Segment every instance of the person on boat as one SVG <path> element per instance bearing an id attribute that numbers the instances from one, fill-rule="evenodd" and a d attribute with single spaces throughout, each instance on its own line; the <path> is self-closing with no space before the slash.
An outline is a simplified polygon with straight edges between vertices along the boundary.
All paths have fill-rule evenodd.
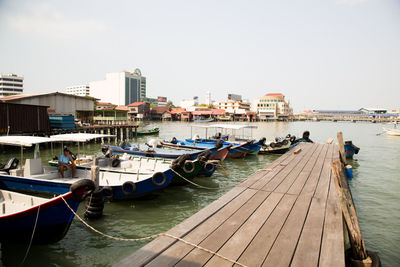
<path id="1" fill-rule="evenodd" d="M 293 142 L 296 143 L 304 142 L 315 143 L 309 138 L 310 136 L 310 132 L 308 131 L 304 131 L 303 134 L 302 138 L 297 139 Z"/>
<path id="2" fill-rule="evenodd" d="M 73 178 L 77 178 L 76 173 L 76 166 L 73 158 L 70 153 L 69 149 L 66 147 L 63 152 L 64 153 L 59 156 L 58 166 L 59 164 L 59 170 L 62 177 L 63 179 L 64 177 L 64 169 L 68 170 L 69 169 L 73 170 L 72 171 L 72 176 Z"/>

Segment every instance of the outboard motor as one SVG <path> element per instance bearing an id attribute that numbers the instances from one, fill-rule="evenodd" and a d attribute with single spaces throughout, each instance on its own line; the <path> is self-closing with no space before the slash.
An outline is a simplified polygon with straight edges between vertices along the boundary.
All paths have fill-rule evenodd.
<path id="1" fill-rule="evenodd" d="M 122 147 L 120 148 L 125 149 L 126 145 L 126 143 L 127 142 L 123 141 L 121 143 L 120 141 L 119 147 Z"/>
<path id="2" fill-rule="evenodd" d="M 260 139 L 259 142 L 261 146 L 264 146 L 265 144 L 266 138 L 264 137 Z"/>
<path id="3" fill-rule="evenodd" d="M 223 145 L 223 141 L 219 140 L 215 145 L 214 147 L 218 149 L 222 147 Z"/>
<path id="4" fill-rule="evenodd" d="M 176 137 L 173 137 L 170 142 L 170 143 L 175 144 L 177 144 L 177 140 Z"/>
<path id="5" fill-rule="evenodd" d="M 12 169 L 16 169 L 18 167 L 19 161 L 17 158 L 11 158 L 4 166 L 0 171 L 4 171 L 8 173 L 9 175 L 9 171 Z"/>
<path id="6" fill-rule="evenodd" d="M 200 136 L 197 134 L 193 136 L 193 140 L 197 140 L 200 139 Z"/>
<path id="7" fill-rule="evenodd" d="M 103 154 L 106 154 L 107 153 L 109 149 L 108 146 L 103 146 L 101 150 Z"/>

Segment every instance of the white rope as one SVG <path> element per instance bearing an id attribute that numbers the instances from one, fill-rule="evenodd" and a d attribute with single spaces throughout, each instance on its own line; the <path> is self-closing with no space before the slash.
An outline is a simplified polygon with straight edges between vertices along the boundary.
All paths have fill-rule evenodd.
<path id="1" fill-rule="evenodd" d="M 247 267 L 247 266 L 236 261 L 228 258 L 218 253 L 197 245 L 178 237 L 172 235 L 167 233 L 161 233 L 145 237 L 139 238 L 130 239 L 126 238 L 122 238 L 114 237 L 110 235 L 103 233 L 91 226 L 80 217 L 69 205 L 65 199 L 61 196 L 66 205 L 77 218 L 86 226 L 93 231 L 103 236 L 113 240 L 129 242 L 134 242 L 152 239 L 163 236 L 178 240 L 186 244 L 194 247 L 219 257 L 234 264 L 236 264 L 243 267 Z"/>
<path id="2" fill-rule="evenodd" d="M 220 187 L 216 188 L 208 187 L 197 184 L 186 178 L 177 172 L 173 169 L 171 169 L 173 172 L 181 178 L 193 185 L 194 185 L 200 188 L 212 190 L 218 190 L 223 188 Z"/>
<path id="3" fill-rule="evenodd" d="M 40 207 L 41 207 L 39 204 L 36 217 L 34 226 L 30 241 L 30 242 L 24 257 L 20 265 L 20 266 L 24 266 L 23 265 L 29 253 L 33 240 L 37 225 L 38 217 L 39 217 Z"/>

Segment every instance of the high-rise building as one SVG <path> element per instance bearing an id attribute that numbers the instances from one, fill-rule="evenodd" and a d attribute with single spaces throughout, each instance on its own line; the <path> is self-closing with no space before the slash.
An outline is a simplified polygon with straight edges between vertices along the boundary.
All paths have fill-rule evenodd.
<path id="1" fill-rule="evenodd" d="M 211 96 L 211 92 L 209 91 L 207 91 L 205 95 L 205 104 L 208 106 L 212 104 Z"/>
<path id="2" fill-rule="evenodd" d="M 128 105 L 134 102 L 139 102 L 146 97 L 146 78 L 142 76 L 141 72 L 138 68 L 134 71 L 126 71 L 110 73 L 106 73 L 106 79 L 99 81 L 94 81 L 89 83 L 90 91 L 90 95 L 97 98 L 101 99 L 101 101 L 113 103 L 117 105 Z"/>
<path id="3" fill-rule="evenodd" d="M 0 75 L 0 97 L 17 94 L 22 94 L 23 92 L 23 80 L 24 78 L 19 76 L 16 74 L 3 74 L 5 75 Z"/>
<path id="4" fill-rule="evenodd" d="M 233 94 L 228 94 L 228 100 L 238 101 L 242 101 L 242 97 L 241 95 Z"/>
<path id="5" fill-rule="evenodd" d="M 90 89 L 89 85 L 74 85 L 76 86 L 72 86 L 66 87 L 66 91 L 68 95 L 69 94 L 80 96 L 85 96 L 90 95 Z"/>

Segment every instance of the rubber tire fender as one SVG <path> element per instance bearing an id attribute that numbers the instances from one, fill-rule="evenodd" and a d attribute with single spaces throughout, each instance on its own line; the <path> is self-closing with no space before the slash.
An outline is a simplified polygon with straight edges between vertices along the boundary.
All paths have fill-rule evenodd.
<path id="1" fill-rule="evenodd" d="M 102 194 L 105 198 L 109 200 L 113 199 L 114 191 L 112 187 L 110 186 L 104 186 L 102 189 Z"/>
<path id="2" fill-rule="evenodd" d="M 215 169 L 215 165 L 211 162 L 206 162 L 205 166 L 204 164 L 204 169 L 208 172 L 212 173 Z M 211 166 L 211 168 L 207 167 L 210 166 Z"/>
<path id="3" fill-rule="evenodd" d="M 89 195 L 93 193 L 95 189 L 95 185 L 93 181 L 89 179 L 82 179 L 73 183 L 70 187 L 70 191 L 72 192 L 72 196 L 74 200 L 78 201 L 82 201 L 83 200 Z M 76 195 L 79 190 L 83 189 L 84 188 L 85 188 L 85 192 L 81 199 Z"/>
<path id="4" fill-rule="evenodd" d="M 186 174 L 190 174 L 194 172 L 195 168 L 195 164 L 194 162 L 190 160 L 186 160 L 183 165 L 183 169 Z M 190 165 L 189 169 L 190 168 L 189 170 L 187 167 L 187 165 Z"/>
<path id="5" fill-rule="evenodd" d="M 282 141 L 283 146 L 284 145 L 288 145 L 288 140 L 286 139 Z"/>
<path id="6" fill-rule="evenodd" d="M 124 182 L 122 186 L 122 192 L 126 195 L 132 195 L 136 190 L 136 184 L 131 181 L 126 181 L 128 182 Z"/>
<path id="7" fill-rule="evenodd" d="M 293 143 L 296 139 L 296 137 L 295 136 L 291 136 L 290 138 L 290 142 Z"/>
<path id="8" fill-rule="evenodd" d="M 271 148 L 275 148 L 276 147 L 276 143 L 272 142 L 269 144 Z"/>
<path id="9" fill-rule="evenodd" d="M 153 184 L 157 186 L 161 186 L 165 184 L 167 180 L 166 175 L 162 172 L 157 172 L 153 174 L 152 179 Z M 161 182 L 157 182 L 157 177 L 161 175 L 162 176 L 162 180 Z"/>

